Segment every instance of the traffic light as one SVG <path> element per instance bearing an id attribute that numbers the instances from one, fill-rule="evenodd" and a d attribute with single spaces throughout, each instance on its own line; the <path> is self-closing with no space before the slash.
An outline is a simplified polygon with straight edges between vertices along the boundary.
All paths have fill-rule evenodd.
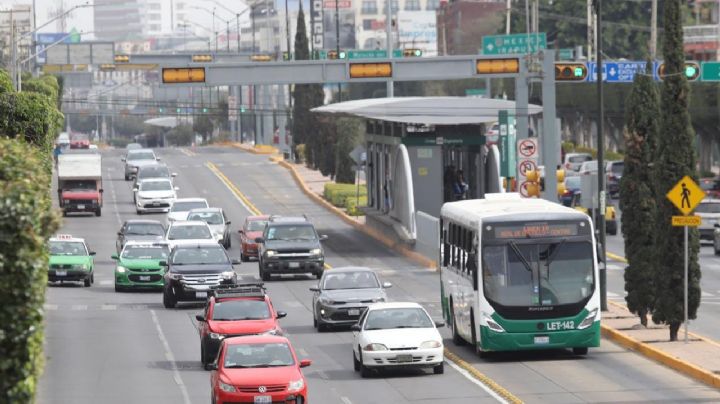
<path id="1" fill-rule="evenodd" d="M 329 50 L 327 53 L 327 59 L 331 60 L 342 59 L 346 59 L 348 54 L 344 51 L 340 51 L 340 52 L 333 50 Z"/>
<path id="2" fill-rule="evenodd" d="M 159 113 L 164 113 L 164 108 L 162 107 L 159 108 Z"/>
<path id="3" fill-rule="evenodd" d="M 688 81 L 695 81 L 699 78 L 700 74 L 700 67 L 698 63 L 693 61 L 685 62 L 683 72 L 685 76 Z M 658 67 L 657 71 L 657 75 L 661 81 L 666 75 L 666 67 L 665 63 L 661 63 Z"/>
<path id="4" fill-rule="evenodd" d="M 540 197 L 540 172 L 537 170 L 530 170 L 525 172 L 526 182 L 520 185 L 523 189 L 519 190 L 523 196 L 530 197 Z"/>
<path id="5" fill-rule="evenodd" d="M 114 62 L 117 63 L 129 63 L 130 57 L 129 55 L 119 54 L 114 56 Z"/>
<path id="6" fill-rule="evenodd" d="M 179 113 L 177 114 L 181 113 L 181 108 L 177 107 L 179 108 L 176 108 L 176 113 Z"/>
<path id="7" fill-rule="evenodd" d="M 202 54 L 200 55 L 192 55 L 192 62 L 200 63 L 201 62 L 212 62 L 213 60 L 213 56 L 209 54 Z"/>
<path id="8" fill-rule="evenodd" d="M 392 67 L 391 63 L 351 63 L 349 73 L 351 78 L 375 78 L 392 77 Z"/>
<path id="9" fill-rule="evenodd" d="M 261 62 L 268 62 L 273 60 L 273 58 L 269 55 L 263 55 L 257 54 L 259 55 L 251 55 L 250 59 L 252 60 L 250 61 Z"/>
<path id="10" fill-rule="evenodd" d="M 403 52 L 403 56 L 406 57 L 421 57 L 423 53 L 422 50 L 418 49 L 404 49 Z"/>
<path id="11" fill-rule="evenodd" d="M 520 63 L 518 58 L 504 58 L 502 59 L 480 59 L 476 60 L 476 74 L 509 74 L 518 73 Z"/>
<path id="12" fill-rule="evenodd" d="M 163 83 L 188 83 L 205 82 L 205 68 L 162 68 L 162 77 Z"/>
<path id="13" fill-rule="evenodd" d="M 245 113 L 246 111 L 246 110 L 245 106 L 241 105 L 240 107 L 240 111 L 241 113 Z"/>
<path id="14" fill-rule="evenodd" d="M 585 81 L 588 75 L 588 71 L 586 65 L 582 63 L 555 63 L 555 81 Z"/>
<path id="15" fill-rule="evenodd" d="M 207 113 L 208 112 L 208 108 L 207 107 L 203 107 L 202 110 L 203 113 Z"/>
<path id="16" fill-rule="evenodd" d="M 559 169 L 556 171 L 557 185 L 557 190 L 558 196 L 561 196 L 566 192 L 565 179 L 566 174 L 564 169 Z"/>

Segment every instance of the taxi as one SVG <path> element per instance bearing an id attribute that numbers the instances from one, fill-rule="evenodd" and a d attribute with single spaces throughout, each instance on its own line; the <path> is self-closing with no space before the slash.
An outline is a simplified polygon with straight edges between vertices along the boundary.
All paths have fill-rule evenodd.
<path id="1" fill-rule="evenodd" d="M 608 203 L 605 211 L 606 233 L 610 235 L 617 235 L 619 226 L 618 224 L 615 207 L 612 204 Z M 574 196 L 572 201 L 570 205 L 574 209 L 589 215 L 589 210 L 581 205 L 581 193 L 577 192 Z"/>
<path id="2" fill-rule="evenodd" d="M 152 243 L 140 241 L 128 241 L 124 246 L 120 254 L 112 254 L 111 258 L 117 262 L 114 275 L 115 292 L 131 289 L 155 289 L 162 290 L 164 283 L 164 268 L 160 265 L 160 261 L 166 260 L 169 254 L 169 248 L 167 244 L 158 242 Z"/>
<path id="3" fill-rule="evenodd" d="M 49 243 L 49 259 L 48 282 L 83 282 L 84 286 L 89 287 L 94 283 L 94 258 L 95 252 L 89 250 L 84 239 L 63 234 L 50 238 Z"/>

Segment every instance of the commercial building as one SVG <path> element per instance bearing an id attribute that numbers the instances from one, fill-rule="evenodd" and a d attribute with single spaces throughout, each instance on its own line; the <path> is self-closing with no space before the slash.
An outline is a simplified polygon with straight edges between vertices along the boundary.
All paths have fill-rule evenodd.
<path id="1" fill-rule="evenodd" d="M 0 9 L 0 58 L 4 65 L 9 65 L 12 57 L 12 41 L 17 42 L 17 57 L 22 59 L 28 56 L 31 46 L 32 36 L 26 34 L 34 30 L 32 7 L 30 4 L 17 4 L 6 8 L 4 7 Z M 25 34 L 25 38 L 20 39 Z"/>

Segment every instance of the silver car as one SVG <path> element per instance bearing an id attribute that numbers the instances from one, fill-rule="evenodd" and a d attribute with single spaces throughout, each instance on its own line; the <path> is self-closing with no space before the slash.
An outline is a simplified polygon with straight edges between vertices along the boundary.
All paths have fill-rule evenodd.
<path id="1" fill-rule="evenodd" d="M 204 208 L 200 209 L 193 209 L 189 211 L 187 218 L 188 221 L 202 221 L 208 224 L 216 239 L 228 250 L 231 246 L 230 229 L 229 229 L 231 222 L 227 220 L 226 216 L 221 208 Z"/>
<path id="2" fill-rule="evenodd" d="M 390 282 L 381 283 L 377 276 L 371 269 L 363 267 L 346 267 L 342 268 L 335 268 L 331 271 L 325 271 L 317 286 L 309 289 L 313 292 L 313 302 L 314 325 L 320 332 L 331 326 L 351 325 L 356 323 L 361 315 L 370 304 L 388 301 L 385 289 L 392 286 Z"/>
<path id="3" fill-rule="evenodd" d="M 697 207 L 695 210 L 695 214 L 701 217 L 701 223 L 698 227 L 700 235 L 700 241 L 715 241 L 715 225 L 720 223 L 720 199 L 704 199 Z"/>

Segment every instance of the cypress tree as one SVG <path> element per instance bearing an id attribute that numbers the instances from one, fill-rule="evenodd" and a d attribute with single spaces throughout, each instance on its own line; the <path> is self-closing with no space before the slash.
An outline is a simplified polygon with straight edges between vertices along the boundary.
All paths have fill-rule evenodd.
<path id="1" fill-rule="evenodd" d="M 630 311 L 638 315 L 643 326 L 647 326 L 647 315 L 652 313 L 654 301 L 654 266 L 655 242 L 656 194 L 653 182 L 652 162 L 655 155 L 659 126 L 657 118 L 660 114 L 658 91 L 651 76 L 652 63 L 648 62 L 645 74 L 636 74 L 627 103 L 626 122 L 624 136 L 625 143 L 624 172 L 620 182 L 620 208 L 622 212 L 622 230 L 625 246 L 625 255 L 628 261 L 624 274 L 627 306 Z"/>
<path id="2" fill-rule="evenodd" d="M 682 228 L 671 226 L 671 216 L 679 212 L 664 195 L 684 176 L 688 175 L 697 179 L 694 134 L 688 110 L 689 87 L 684 72 L 683 37 L 680 0 L 665 0 L 664 5 L 664 23 L 663 48 L 665 72 L 661 96 L 661 128 L 656 156 L 655 176 L 657 193 L 656 198 L 658 211 L 656 225 L 656 270 L 654 279 L 655 291 L 655 301 L 653 315 L 653 322 L 669 324 L 670 329 L 670 340 L 675 341 L 684 317 L 683 297 L 684 293 L 684 232 Z M 689 247 L 688 318 L 695 319 L 700 301 L 700 268 L 698 262 L 699 241 L 697 230 L 691 227 Z"/>

